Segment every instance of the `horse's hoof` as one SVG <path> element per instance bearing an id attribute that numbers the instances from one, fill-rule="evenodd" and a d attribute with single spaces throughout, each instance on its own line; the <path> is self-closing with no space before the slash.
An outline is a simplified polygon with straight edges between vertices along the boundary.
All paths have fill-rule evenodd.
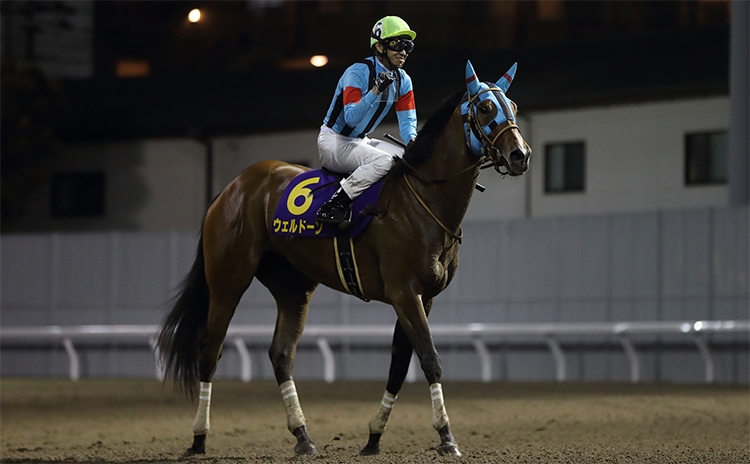
<path id="1" fill-rule="evenodd" d="M 373 447 L 372 447 L 368 445 L 360 451 L 359 455 L 362 456 L 366 456 L 379 455 L 379 448 L 377 445 Z"/>
<path id="2" fill-rule="evenodd" d="M 199 435 L 194 435 L 194 440 L 192 446 L 186 450 L 183 456 L 186 457 L 192 456 L 200 454 L 205 454 L 205 446 L 206 434 Z"/>
<path id="3" fill-rule="evenodd" d="M 448 443 L 443 443 L 437 447 L 437 451 L 440 456 L 461 456 L 461 454 L 456 443 L 454 442 L 446 442 Z"/>
<path id="4" fill-rule="evenodd" d="M 369 437 L 367 445 L 361 450 L 359 454 L 363 456 L 379 455 L 379 442 L 382 435 L 377 433 L 373 434 L 371 433 Z"/>
<path id="5" fill-rule="evenodd" d="M 317 449 L 314 443 L 310 441 L 306 442 L 298 442 L 294 449 L 295 453 L 298 455 L 317 455 L 318 453 Z"/>
<path id="6" fill-rule="evenodd" d="M 318 453 L 317 449 L 315 445 L 310 438 L 308 434 L 305 426 L 304 425 L 295 429 L 292 433 L 297 439 L 297 443 L 294 450 L 297 455 L 315 455 Z"/>

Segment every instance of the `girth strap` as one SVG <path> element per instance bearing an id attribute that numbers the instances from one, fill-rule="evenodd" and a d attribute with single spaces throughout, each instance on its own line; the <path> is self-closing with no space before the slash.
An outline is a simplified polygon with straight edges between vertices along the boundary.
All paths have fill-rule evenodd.
<path id="1" fill-rule="evenodd" d="M 334 240 L 334 248 L 338 273 L 344 288 L 351 294 L 366 302 L 371 301 L 364 296 L 356 262 L 356 258 L 354 252 L 354 247 L 352 239 L 347 230 L 338 232 Z"/>

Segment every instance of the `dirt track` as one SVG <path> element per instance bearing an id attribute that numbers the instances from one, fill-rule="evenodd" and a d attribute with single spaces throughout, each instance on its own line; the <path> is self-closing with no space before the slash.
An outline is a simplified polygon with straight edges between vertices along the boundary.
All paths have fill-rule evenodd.
<path id="1" fill-rule="evenodd" d="M 403 387 L 377 457 L 358 457 L 358 452 L 367 440 L 367 424 L 381 397 L 385 382 L 326 383 L 299 381 L 297 385 L 310 432 L 321 453 L 318 457 L 300 458 L 293 455 L 294 438 L 286 431 L 283 404 L 275 383 L 215 381 L 206 457 L 189 459 L 207 464 L 293 462 L 328 463 L 352 462 L 372 464 L 418 462 L 513 463 L 750 463 L 750 395 L 747 387 L 585 384 L 506 384 L 446 383 L 444 389 L 453 431 L 464 455 L 460 458 L 439 457 L 432 448 L 438 444 L 438 435 L 432 428 L 428 390 L 424 382 Z M 176 461 L 191 442 L 191 425 L 196 408 L 154 380 L 86 380 L 75 383 L 62 380 L 33 381 L 2 380 L 0 402 L 1 449 L 3 462 L 43 461 L 92 462 Z"/>

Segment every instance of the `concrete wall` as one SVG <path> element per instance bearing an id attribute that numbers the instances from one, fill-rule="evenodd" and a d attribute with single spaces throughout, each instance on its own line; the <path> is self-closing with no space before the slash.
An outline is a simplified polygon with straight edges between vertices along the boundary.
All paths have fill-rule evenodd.
<path id="1" fill-rule="evenodd" d="M 721 319 L 749 319 L 750 219 L 747 207 L 658 212 L 465 222 L 460 268 L 452 284 L 436 299 L 430 319 L 432 323 L 642 321 Z M 165 232 L 5 235 L 0 253 L 2 325 L 159 324 L 169 296 L 190 267 L 194 256 L 198 230 Z M 703 364 L 691 339 L 683 337 L 650 335 L 633 337 L 641 356 L 643 381 L 703 382 Z M 562 338 L 571 381 L 628 381 L 629 369 L 626 356 L 614 337 L 570 337 Z M 554 365 L 543 339 L 510 344 L 507 339 L 488 340 L 494 365 L 494 380 L 554 381 Z M 319 288 L 312 299 L 308 324 L 394 324 L 396 319 L 393 309 L 379 302 L 366 303 L 326 288 Z M 107 344 L 82 349 L 82 376 L 153 376 L 154 361 L 147 347 Z M 67 362 L 62 347 L 38 348 L 4 347 L 0 356 L 0 373 L 4 376 L 66 376 Z M 340 379 L 386 379 L 390 348 L 350 340 L 334 346 Z M 716 381 L 723 383 L 749 383 L 748 333 L 708 337 L 716 365 Z M 237 324 L 274 324 L 276 315 L 275 304 L 267 289 L 255 281 L 243 297 L 232 321 Z M 480 364 L 472 348 L 436 338 L 446 379 L 479 379 Z M 298 354 L 295 375 L 300 378 L 322 378 L 322 359 L 316 347 L 305 344 Z M 250 346 L 255 378 L 272 378 L 266 343 Z M 237 352 L 228 348 L 217 372 L 220 377 L 239 377 Z"/>

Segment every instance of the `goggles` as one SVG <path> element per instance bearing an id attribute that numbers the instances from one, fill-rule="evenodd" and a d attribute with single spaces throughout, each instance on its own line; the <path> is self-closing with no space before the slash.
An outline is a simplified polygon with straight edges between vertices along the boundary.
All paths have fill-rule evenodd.
<path id="1" fill-rule="evenodd" d="M 414 50 L 414 44 L 412 40 L 406 39 L 394 38 L 381 40 L 386 48 L 392 51 L 400 52 L 404 49 L 408 55 Z"/>

